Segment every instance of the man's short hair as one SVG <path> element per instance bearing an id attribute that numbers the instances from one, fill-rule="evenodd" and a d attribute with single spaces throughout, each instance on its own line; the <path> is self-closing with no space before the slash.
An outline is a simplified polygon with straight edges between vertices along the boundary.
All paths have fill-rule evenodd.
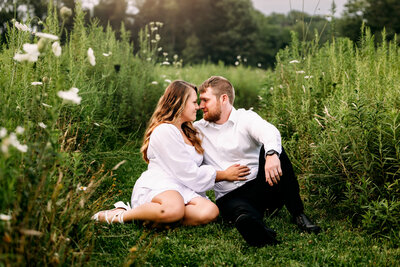
<path id="1" fill-rule="evenodd" d="M 231 83 L 225 78 L 221 76 L 211 76 L 211 77 L 202 83 L 199 88 L 199 94 L 204 93 L 210 86 L 212 89 L 215 96 L 216 94 L 216 96 L 218 100 L 220 96 L 224 94 L 228 95 L 229 101 L 232 106 L 234 102 L 235 94 L 234 89 Z"/>

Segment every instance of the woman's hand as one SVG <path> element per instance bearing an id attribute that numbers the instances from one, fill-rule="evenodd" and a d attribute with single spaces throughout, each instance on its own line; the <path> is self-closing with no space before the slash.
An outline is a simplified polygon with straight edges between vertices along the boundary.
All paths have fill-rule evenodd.
<path id="1" fill-rule="evenodd" d="M 243 181 L 247 179 L 248 178 L 244 177 L 250 174 L 250 170 L 247 166 L 238 164 L 234 164 L 223 171 L 217 171 L 216 182 L 223 181 Z"/>

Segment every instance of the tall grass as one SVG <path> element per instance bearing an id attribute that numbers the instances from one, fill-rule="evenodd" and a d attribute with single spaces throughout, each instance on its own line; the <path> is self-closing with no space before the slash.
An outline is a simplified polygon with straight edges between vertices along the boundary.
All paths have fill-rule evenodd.
<path id="1" fill-rule="evenodd" d="M 49 42 L 35 63 L 13 61 L 14 55 L 22 50 L 22 45 L 26 43 L 38 43 L 37 38 L 29 32 L 20 31 L 10 24 L 7 45 L 3 44 L 0 56 L 0 127 L 3 133 L 0 140 L 2 148 L 0 153 L 0 235 L 3 240 L 0 244 L 1 259 L 7 263 L 24 265 L 34 263 L 38 265 L 59 264 L 82 264 L 87 261 L 94 243 L 93 224 L 89 222 L 91 214 L 111 196 L 118 195 L 116 183 L 117 170 L 110 169 L 122 159 L 129 159 L 130 148 L 137 146 L 133 138 L 143 129 L 162 90 L 162 86 L 150 83 L 154 80 L 154 62 L 145 61 L 133 54 L 133 46 L 129 41 L 129 33 L 121 28 L 121 40 L 117 40 L 110 26 L 105 31 L 94 22 L 88 26 L 84 26 L 84 14 L 77 4 L 74 27 L 62 45 L 62 56 L 56 57 L 52 52 Z M 44 31 L 61 37 L 61 31 L 56 9 L 50 3 L 48 17 L 44 23 Z M 83 98 L 79 105 L 65 103 L 56 93 L 73 87 L 79 89 L 79 96 Z M 87 52 L 90 47 L 94 50 L 96 66 L 89 64 Z M 21 147 L 12 147 L 16 137 Z M 149 37 L 142 42 L 151 42 Z M 42 82 L 34 86 L 32 82 Z M 27 145 L 27 152 L 22 146 Z"/>
<path id="2" fill-rule="evenodd" d="M 368 29 L 362 28 L 362 39 L 356 44 L 348 39 L 338 38 L 320 47 L 316 42 L 300 43 L 294 35 L 291 46 L 277 54 L 277 65 L 274 78 L 270 78 L 267 82 L 269 89 L 264 91 L 264 112 L 267 117 L 278 125 L 286 145 L 293 157 L 297 170 L 301 173 L 308 190 L 310 202 L 332 214 L 346 216 L 357 225 L 362 226 L 373 234 L 394 237 L 399 241 L 400 219 L 400 111 L 400 86 L 398 82 L 400 78 L 400 50 L 395 41 L 375 44 L 374 38 Z"/>
<path id="3" fill-rule="evenodd" d="M 33 263 L 38 265 L 61 264 L 82 265 L 89 260 L 95 247 L 97 230 L 89 220 L 94 211 L 105 207 L 117 199 L 128 199 L 139 169 L 144 170 L 146 165 L 140 160 L 138 149 L 142 134 L 160 95 L 171 80 L 179 78 L 199 83 L 214 73 L 204 73 L 204 77 L 180 76 L 182 68 L 169 66 L 159 52 L 157 32 L 150 25 L 141 32 L 138 52 L 134 54 L 133 44 L 129 42 L 129 34 L 122 25 L 119 40 L 109 26 L 104 30 L 95 20 L 89 25 L 84 24 L 84 16 L 79 3 L 76 7 L 73 30 L 68 33 L 62 32 L 63 21 L 59 19 L 57 10 L 50 2 L 47 19 L 43 23 L 43 31 L 61 37 L 62 54 L 57 58 L 52 51 L 52 42 L 48 40 L 36 62 L 19 62 L 13 59 L 15 54 L 21 52 L 24 43 L 35 44 L 41 42 L 33 33 L 18 30 L 15 26 L 9 24 L 7 40 L 0 51 L 0 185 L 0 236 L 4 242 L 0 242 L 0 259 L 7 264 L 27 265 Z M 250 92 L 259 87 L 260 78 L 247 83 L 241 79 L 241 103 L 250 103 Z M 79 104 L 71 104 L 64 101 L 56 94 L 76 87 L 82 100 Z M 219 69 L 238 77 L 244 73 L 250 77 L 262 77 L 263 73 L 259 71 L 255 76 L 250 69 L 229 69 L 220 65 Z M 93 48 L 96 63 L 93 67 L 88 61 L 88 48 Z M 213 65 L 204 65 L 202 69 L 210 69 L 216 73 L 220 73 Z M 128 161 L 117 169 L 113 167 L 124 160 Z M 13 147 L 17 139 L 20 146 Z M 165 63 L 157 67 L 160 60 Z"/>

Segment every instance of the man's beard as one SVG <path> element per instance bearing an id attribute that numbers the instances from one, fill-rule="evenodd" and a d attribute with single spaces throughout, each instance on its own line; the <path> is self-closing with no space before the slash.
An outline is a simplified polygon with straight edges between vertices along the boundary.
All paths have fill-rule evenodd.
<path id="1" fill-rule="evenodd" d="M 221 112 L 221 108 L 218 104 L 216 110 L 212 112 L 209 109 L 207 113 L 208 114 L 204 114 L 204 119 L 209 122 L 215 122 L 219 120 L 220 120 L 222 111 Z"/>

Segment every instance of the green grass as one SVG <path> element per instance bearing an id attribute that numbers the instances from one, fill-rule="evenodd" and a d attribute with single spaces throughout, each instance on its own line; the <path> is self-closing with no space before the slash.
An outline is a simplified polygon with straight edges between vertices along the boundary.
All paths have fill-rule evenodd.
<path id="1" fill-rule="evenodd" d="M 322 46 L 314 42 L 301 43 L 294 37 L 291 46 L 277 54 L 277 68 L 271 72 L 242 66 L 235 67 L 207 64 L 196 66 L 159 66 L 157 59 L 157 43 L 146 37 L 149 31 L 144 30 L 136 55 L 127 33 L 122 27 L 119 41 L 110 27 L 104 30 L 96 24 L 84 25 L 84 15 L 77 6 L 74 28 L 62 42 L 63 54 L 57 59 L 48 46 L 44 49 L 36 63 L 16 62 L 13 57 L 25 43 L 36 43 L 38 38 L 10 27 L 7 45 L 3 43 L 0 55 L 0 128 L 6 128 L 8 133 L 0 138 L 0 146 L 8 146 L 8 152 L 0 152 L 0 214 L 10 215 L 10 220 L 0 220 L 0 265 L 107 265 L 177 265 L 181 266 L 238 265 L 284 266 L 311 265 L 375 265 L 392 266 L 399 265 L 400 163 L 400 91 L 399 48 L 395 41 L 376 44 L 366 29 L 358 45 L 346 39 L 337 39 Z M 220 221 L 199 227 L 173 227 L 168 230 L 156 230 L 138 223 L 112 226 L 95 224 L 89 219 L 94 212 L 111 207 L 118 200 L 129 201 L 134 182 L 147 167 L 139 152 L 142 133 L 159 97 L 170 80 L 181 79 L 198 84 L 212 75 L 222 75 L 231 80 L 237 92 L 236 107 L 252 107 L 280 129 L 285 147 L 298 173 L 308 213 L 325 229 L 317 236 L 300 233 L 290 221 L 288 213 L 284 210 L 276 217 L 266 219 L 266 224 L 277 231 L 282 243 L 276 247 L 254 248 L 248 247 L 235 229 Z M 51 3 L 43 31 L 61 36 L 60 22 Z M 81 105 L 65 104 L 56 94 L 76 86 L 82 99 Z M 23 153 L 8 144 L 17 126 L 23 126 L 26 131 L 17 135 L 18 140 L 29 148 Z M 87 59 L 88 47 L 94 48 L 97 65 L 91 66 Z M 124 160 L 125 164 L 113 171 L 113 166 Z M 32 86 L 32 81 L 41 81 L 44 85 Z M 312 79 L 305 79 L 304 75 L 313 75 Z M 45 123 L 47 128 L 40 127 L 39 122 Z M 102 55 L 111 51 L 109 58 Z M 295 59 L 300 63 L 288 63 Z"/>
<path id="2" fill-rule="evenodd" d="M 234 227 L 220 218 L 215 222 L 203 226 L 191 227 L 175 225 L 168 229 L 154 228 L 139 222 L 122 225 L 95 224 L 94 247 L 88 264 L 100 266 L 106 265 L 165 266 L 398 266 L 400 259 L 400 249 L 388 240 L 378 240 L 359 229 L 353 228 L 346 218 L 334 218 L 323 210 L 312 210 L 310 203 L 305 202 L 306 212 L 324 229 L 319 235 L 303 233 L 290 221 L 290 216 L 284 207 L 277 215 L 270 218 L 265 218 L 266 225 L 277 231 L 281 244 L 271 247 L 256 248 L 248 246 Z M 109 201 L 105 208 L 111 208 L 111 203 L 118 200 L 129 201 L 132 183 L 146 167 L 144 163 L 137 165 L 138 157 L 133 159 L 125 165 L 124 176 L 131 177 L 124 182 L 118 183 L 117 187 L 122 189 L 123 193 Z M 127 175 L 127 170 L 135 170 Z"/>

